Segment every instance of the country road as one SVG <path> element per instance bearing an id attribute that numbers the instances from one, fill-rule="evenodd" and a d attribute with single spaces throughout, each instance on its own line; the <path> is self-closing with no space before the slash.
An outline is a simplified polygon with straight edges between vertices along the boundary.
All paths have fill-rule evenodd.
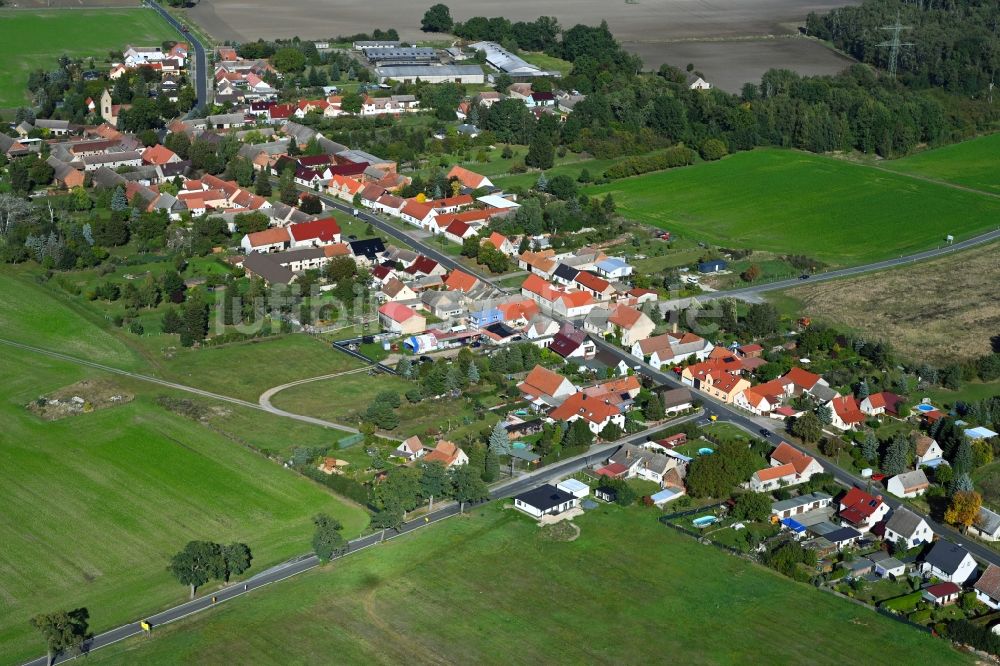
<path id="1" fill-rule="evenodd" d="M 185 392 L 269 413 L 302 422 L 357 434 L 358 430 L 350 426 L 308 416 L 296 414 L 273 407 L 223 395 L 151 376 L 124 370 L 47 349 L 32 346 L 0 337 L 0 344 L 43 355 L 80 365 Z"/>
<path id="2" fill-rule="evenodd" d="M 316 568 L 322 564 L 314 554 L 305 554 L 265 570 L 244 581 L 234 583 L 217 591 L 207 592 L 203 596 L 143 618 L 151 625 L 154 635 L 157 627 L 176 621 L 247 594 L 255 590 Z M 610 444 L 594 445 L 588 452 L 495 485 L 489 492 L 490 500 L 508 498 L 548 481 L 564 477 L 599 461 L 603 461 L 626 442 L 644 442 L 653 431 L 701 418 L 702 413 L 695 413 L 660 426 L 632 435 Z M 465 508 L 454 502 L 440 504 L 434 511 L 405 523 L 397 530 L 373 533 L 350 541 L 346 551 L 333 559 L 339 559 L 426 527 L 439 521 L 459 514 Z M 89 653 L 143 633 L 139 620 L 96 635 L 85 644 L 84 651 Z M 44 656 L 25 663 L 25 666 L 46 666 L 46 660 Z M 74 654 L 58 655 L 53 663 L 61 663 L 75 659 Z"/>
<path id="3" fill-rule="evenodd" d="M 195 89 L 197 100 L 195 106 L 188 115 L 196 114 L 207 106 L 208 100 L 208 81 L 207 56 L 203 45 L 193 32 L 183 30 L 182 24 L 154 0 L 144 0 L 147 4 L 180 33 L 182 39 L 193 46 L 195 53 Z"/>

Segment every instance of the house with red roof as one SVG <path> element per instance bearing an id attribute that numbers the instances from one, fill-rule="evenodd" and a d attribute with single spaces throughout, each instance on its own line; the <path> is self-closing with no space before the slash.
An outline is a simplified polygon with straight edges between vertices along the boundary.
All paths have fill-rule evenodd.
<path id="1" fill-rule="evenodd" d="M 598 303 L 590 294 L 582 291 L 570 291 L 559 294 L 552 305 L 553 312 L 566 318 L 572 318 L 587 315 Z"/>
<path id="2" fill-rule="evenodd" d="M 252 252 L 264 253 L 279 252 L 288 249 L 291 245 L 292 240 L 287 227 L 275 227 L 256 232 L 245 234 L 240 244 L 244 253 L 248 254 Z"/>
<path id="3" fill-rule="evenodd" d="M 557 407 L 549 413 L 548 418 L 553 421 L 570 423 L 582 419 L 587 423 L 588 427 L 594 434 L 598 434 L 611 423 L 613 423 L 624 429 L 625 418 L 620 409 L 605 399 L 590 397 L 585 392 L 578 392 L 571 395 Z"/>
<path id="4" fill-rule="evenodd" d="M 440 462 L 444 467 L 449 468 L 468 464 L 469 460 L 468 456 L 462 449 L 452 442 L 445 440 L 439 440 L 436 444 L 435 448 L 423 456 L 424 462 Z"/>
<path id="5" fill-rule="evenodd" d="M 399 217 L 403 220 L 418 227 L 425 228 L 430 225 L 437 214 L 435 210 L 429 205 L 425 203 L 421 203 L 411 199 L 406 202 L 399 212 Z"/>
<path id="6" fill-rule="evenodd" d="M 755 492 L 765 492 L 786 486 L 795 485 L 797 477 L 794 466 L 790 464 L 783 464 L 777 466 L 769 467 L 756 471 L 751 477 L 747 485 L 749 489 Z"/>
<path id="7" fill-rule="evenodd" d="M 575 282 L 576 286 L 581 290 L 591 294 L 597 300 L 602 301 L 606 301 L 611 299 L 615 292 L 614 287 L 606 280 L 594 274 L 587 271 L 581 271 L 576 275 Z"/>
<path id="8" fill-rule="evenodd" d="M 476 235 L 477 231 L 464 221 L 458 220 L 453 220 L 444 230 L 445 237 L 453 242 L 461 244 L 465 239 Z"/>
<path id="9" fill-rule="evenodd" d="M 455 268 L 447 277 L 444 282 L 445 287 L 450 290 L 463 292 L 467 293 L 473 290 L 479 282 L 478 278 Z"/>
<path id="10" fill-rule="evenodd" d="M 144 164 L 153 165 L 159 165 L 180 162 L 181 158 L 175 153 L 161 144 L 148 147 L 142 152 L 142 160 Z"/>
<path id="11" fill-rule="evenodd" d="M 931 585 L 923 589 L 922 598 L 938 607 L 949 605 L 955 603 L 962 592 L 962 588 L 957 584 L 953 582 L 944 582 Z"/>
<path id="12" fill-rule="evenodd" d="M 832 419 L 830 425 L 842 431 L 853 429 L 863 424 L 866 418 L 853 395 L 834 397 L 825 406 L 831 409 Z"/>
<path id="13" fill-rule="evenodd" d="M 712 358 L 689 366 L 684 369 L 681 376 L 682 382 L 725 402 L 730 403 L 734 402 L 737 396 L 751 386 L 750 382 L 741 376 L 742 366 L 739 360 L 732 354 L 727 356 Z"/>
<path id="14" fill-rule="evenodd" d="M 517 249 L 510 240 L 509 238 L 504 235 L 494 231 L 490 235 L 483 243 L 488 243 L 498 251 L 508 256 L 515 256 Z"/>
<path id="15" fill-rule="evenodd" d="M 617 303 L 613 308 L 607 321 L 612 328 L 620 337 L 621 345 L 627 348 L 632 346 L 639 341 L 649 338 L 655 328 L 655 324 L 646 314 L 635 308 Z"/>
<path id="16" fill-rule="evenodd" d="M 777 393 L 770 391 L 763 385 L 749 387 L 735 397 L 733 405 L 759 416 L 768 414 L 781 405 L 781 400 L 783 396 L 783 392 L 779 389 Z"/>
<path id="17" fill-rule="evenodd" d="M 853 527 L 863 532 L 869 530 L 883 519 L 889 511 L 889 506 L 883 500 L 882 495 L 874 496 L 856 487 L 851 489 L 840 499 L 838 512 L 842 525 Z"/>
<path id="18" fill-rule="evenodd" d="M 364 186 L 359 180 L 351 177 L 338 174 L 333 174 L 327 186 L 327 192 L 332 195 L 342 200 L 349 202 L 353 202 L 355 195 L 361 192 Z"/>
<path id="19" fill-rule="evenodd" d="M 577 392 L 576 386 L 566 378 L 558 373 L 540 365 L 536 365 L 528 374 L 522 382 L 518 384 L 518 388 L 530 402 L 539 405 L 557 405 L 570 396 Z"/>
<path id="20" fill-rule="evenodd" d="M 341 230 L 335 218 L 330 217 L 291 225 L 287 227 L 290 235 L 293 248 L 306 247 L 319 247 L 341 242 Z"/>
<path id="21" fill-rule="evenodd" d="M 488 178 L 457 165 L 454 165 L 446 176 L 447 180 L 457 179 L 462 187 L 472 190 L 487 187 L 493 187 L 494 185 Z"/>
<path id="22" fill-rule="evenodd" d="M 810 393 L 818 386 L 830 386 L 820 375 L 809 372 L 799 367 L 793 367 L 783 376 L 779 380 L 785 388 L 786 395 L 800 395 L 803 393 Z"/>
<path id="23" fill-rule="evenodd" d="M 775 466 L 786 464 L 792 464 L 800 482 L 808 482 L 814 474 L 823 473 L 823 468 L 816 459 L 802 452 L 786 442 L 782 442 L 770 453 L 770 465 Z"/>
<path id="24" fill-rule="evenodd" d="M 859 406 L 860 411 L 869 416 L 880 416 L 885 415 L 898 416 L 897 407 L 902 400 L 902 397 L 894 393 L 884 391 L 879 393 L 871 394 L 860 401 Z"/>
<path id="25" fill-rule="evenodd" d="M 404 269 L 404 272 L 414 276 L 443 276 L 447 274 L 447 269 L 436 261 L 421 254 L 414 262 Z"/>
<path id="26" fill-rule="evenodd" d="M 426 321 L 425 317 L 406 305 L 396 302 L 387 302 L 380 307 L 378 311 L 380 324 L 384 330 L 401 335 L 410 335 L 422 333 L 426 330 Z"/>

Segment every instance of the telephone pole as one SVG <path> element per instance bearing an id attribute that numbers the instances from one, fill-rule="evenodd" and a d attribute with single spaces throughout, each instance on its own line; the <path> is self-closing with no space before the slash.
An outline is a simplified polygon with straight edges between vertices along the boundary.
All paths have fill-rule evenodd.
<path id="1" fill-rule="evenodd" d="M 904 30 L 912 30 L 912 26 L 903 26 L 900 21 L 900 14 L 898 10 L 895 23 L 890 26 L 883 26 L 879 29 L 892 32 L 892 39 L 878 44 L 877 47 L 890 47 L 889 60 L 889 76 L 895 80 L 896 75 L 898 58 L 901 47 L 905 47 L 913 46 L 913 43 L 900 41 L 900 33 Z"/>

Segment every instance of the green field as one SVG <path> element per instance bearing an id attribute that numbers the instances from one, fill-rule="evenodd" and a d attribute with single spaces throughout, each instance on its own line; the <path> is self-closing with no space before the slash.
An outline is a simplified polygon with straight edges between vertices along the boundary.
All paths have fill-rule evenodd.
<path id="1" fill-rule="evenodd" d="M 1000 132 L 924 152 L 900 159 L 883 163 L 883 167 L 896 171 L 948 181 L 1000 195 Z"/>
<path id="2" fill-rule="evenodd" d="M 4 36 L 0 43 L 0 60 L 3 64 L 4 76 L 0 78 L 0 108 L 23 105 L 27 101 L 26 84 L 29 72 L 37 68 L 50 69 L 55 65 L 59 56 L 65 54 L 75 57 L 92 57 L 100 61 L 106 60 L 109 51 L 122 51 L 128 44 L 141 45 L 159 45 L 162 41 L 179 38 L 178 33 L 150 9 L 79 9 L 24 11 L 0 10 L 0 33 Z"/>
<path id="3" fill-rule="evenodd" d="M 588 189 L 590 195 L 612 193 L 619 211 L 625 216 L 693 239 L 723 246 L 807 255 L 836 266 L 864 263 L 919 251 L 942 244 L 947 233 L 961 239 L 995 227 L 1000 210 L 998 199 L 834 159 L 787 150 L 765 149 L 735 154 L 720 161 L 628 178 Z"/>
<path id="4" fill-rule="evenodd" d="M 687 664 L 753 663 L 800 664 L 884 663 L 886 646 L 891 646 L 893 663 L 969 663 L 942 641 L 707 546 L 658 524 L 653 511 L 605 506 L 577 520 L 582 535 L 573 543 L 544 540 L 535 524 L 522 515 L 490 505 L 468 517 L 452 519 L 217 608 L 210 613 L 153 630 L 150 639 L 131 640 L 89 655 L 92 662 L 130 664 L 329 663 L 332 654 L 337 663 L 420 664 L 635 664 L 677 660 Z"/>
<path id="5" fill-rule="evenodd" d="M 186 590 L 165 571 L 170 555 L 192 539 L 248 542 L 256 556 L 252 573 L 309 549 L 311 515 L 323 510 L 341 518 L 354 535 L 366 526 L 366 513 L 196 422 L 163 410 L 143 383 L 111 378 L 115 385 L 138 396 L 129 404 L 46 423 L 23 407 L 39 396 L 82 379 L 101 375 L 37 355 L 0 355 L 0 420 L 5 424 L 0 439 L 0 504 L 4 508 L 0 526 L 0 637 L 5 663 L 33 656 L 42 647 L 27 622 L 34 613 L 84 605 L 89 608 L 94 629 L 106 629 L 186 598 Z"/>

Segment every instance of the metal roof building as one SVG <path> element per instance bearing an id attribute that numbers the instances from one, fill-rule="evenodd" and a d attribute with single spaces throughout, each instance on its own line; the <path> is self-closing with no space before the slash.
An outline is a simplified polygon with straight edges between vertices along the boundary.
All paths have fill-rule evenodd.
<path id="1" fill-rule="evenodd" d="M 414 82 L 418 79 L 423 82 L 434 83 L 452 82 L 467 84 L 482 84 L 486 81 L 482 68 L 478 65 L 389 65 L 376 67 L 375 72 L 380 84 L 388 80 L 393 80 L 408 83 Z"/>

